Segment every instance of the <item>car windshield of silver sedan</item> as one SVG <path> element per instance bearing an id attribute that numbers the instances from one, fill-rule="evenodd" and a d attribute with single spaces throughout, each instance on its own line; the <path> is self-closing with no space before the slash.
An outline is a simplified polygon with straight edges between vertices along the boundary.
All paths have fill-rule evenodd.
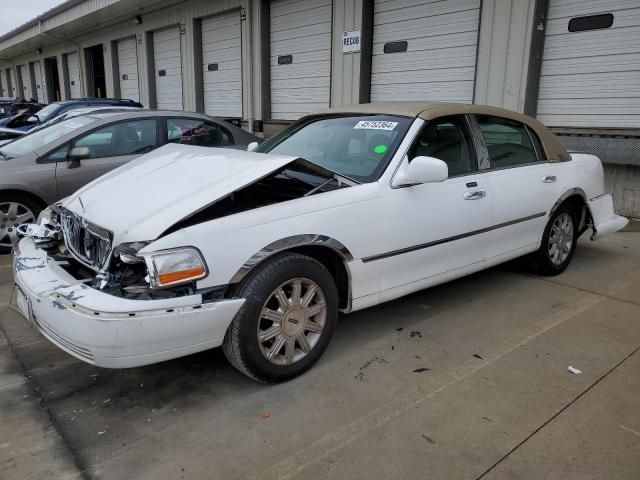
<path id="1" fill-rule="evenodd" d="M 28 154 L 60 138 L 74 130 L 95 121 L 96 117 L 84 116 L 72 118 L 66 121 L 56 124 L 44 129 L 24 136 L 11 142 L 0 149 L 0 153 L 4 158 L 9 159 Z"/>
<path id="2" fill-rule="evenodd" d="M 267 153 L 297 156 L 313 162 L 341 175 L 364 183 L 376 181 L 383 172 L 406 133 L 411 123 L 411 119 L 405 117 L 384 115 L 353 116 L 335 116 L 315 117 L 302 120 L 292 125 L 260 145 L 255 151 L 261 153 Z"/>

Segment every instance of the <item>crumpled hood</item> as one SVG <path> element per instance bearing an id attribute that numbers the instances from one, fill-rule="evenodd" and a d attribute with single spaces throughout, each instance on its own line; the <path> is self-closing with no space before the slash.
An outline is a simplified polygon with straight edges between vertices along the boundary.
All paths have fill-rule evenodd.
<path id="1" fill-rule="evenodd" d="M 114 235 L 114 246 L 123 242 L 153 240 L 178 221 L 237 190 L 295 161 L 297 157 L 288 157 L 253 153 L 228 149 L 169 144 L 139 158 L 97 179 L 64 200 L 62 206 L 75 212 L 96 225 L 112 231 Z"/>

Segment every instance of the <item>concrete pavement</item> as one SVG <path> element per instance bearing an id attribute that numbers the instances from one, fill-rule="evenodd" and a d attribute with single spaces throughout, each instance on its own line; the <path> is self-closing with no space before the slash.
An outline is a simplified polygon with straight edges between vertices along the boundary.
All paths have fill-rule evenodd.
<path id="1" fill-rule="evenodd" d="M 0 478 L 47 478 L 42 472 L 52 472 L 50 478 L 151 479 L 203 479 L 426 478 L 437 479 L 640 478 L 640 233 L 621 233 L 597 243 L 582 239 L 571 267 L 562 275 L 551 278 L 534 277 L 509 264 L 340 319 L 332 344 L 320 362 L 304 376 L 282 385 L 260 386 L 232 369 L 218 350 L 132 370 L 101 370 L 73 359 L 49 344 L 5 304 L 10 293 L 10 270 L 0 265 L 0 325 L 10 345 L 1 345 L 0 416 Z M 567 372 L 569 364 L 584 372 L 578 375 Z"/>

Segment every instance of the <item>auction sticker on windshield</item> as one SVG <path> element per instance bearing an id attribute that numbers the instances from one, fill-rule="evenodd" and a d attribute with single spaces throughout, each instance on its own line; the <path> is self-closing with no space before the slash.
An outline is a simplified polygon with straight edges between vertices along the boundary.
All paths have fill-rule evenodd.
<path id="1" fill-rule="evenodd" d="M 381 130 L 385 130 L 390 131 L 394 130 L 398 123 L 399 122 L 385 121 L 359 121 L 354 127 L 354 129 L 362 129 Z"/>

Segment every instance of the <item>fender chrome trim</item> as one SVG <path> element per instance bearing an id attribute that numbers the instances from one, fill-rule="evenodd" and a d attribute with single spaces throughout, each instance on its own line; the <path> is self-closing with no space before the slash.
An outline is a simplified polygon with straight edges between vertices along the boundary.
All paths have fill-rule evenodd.
<path id="1" fill-rule="evenodd" d="M 239 283 L 251 270 L 261 262 L 272 255 L 292 248 L 304 246 L 321 246 L 329 248 L 335 252 L 346 262 L 353 261 L 353 256 L 349 250 L 340 242 L 328 236 L 313 234 L 302 234 L 283 238 L 272 243 L 264 247 L 249 258 L 237 272 L 233 276 L 229 282 L 231 284 Z"/>

